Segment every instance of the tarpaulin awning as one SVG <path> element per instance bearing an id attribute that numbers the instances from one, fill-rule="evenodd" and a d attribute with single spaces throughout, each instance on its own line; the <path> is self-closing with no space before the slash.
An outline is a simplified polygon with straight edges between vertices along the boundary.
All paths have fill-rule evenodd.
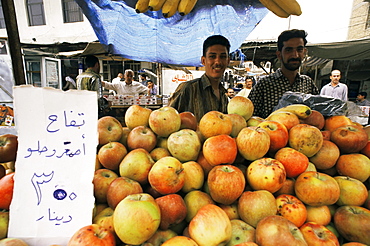
<path id="1" fill-rule="evenodd" d="M 207 0 L 199 0 L 190 14 L 181 17 L 178 13 L 169 18 L 163 18 L 161 11 L 149 11 L 139 14 L 134 11 L 136 0 L 119 1 L 105 0 L 76 0 L 91 24 L 100 42 L 108 54 L 117 55 L 133 60 L 155 62 L 178 65 L 195 66 L 201 66 L 200 58 L 202 54 L 203 41 L 209 36 L 219 34 L 228 38 L 231 44 L 231 51 L 237 50 L 249 34 L 269 11 L 257 0 L 215 0 L 211 2 Z"/>

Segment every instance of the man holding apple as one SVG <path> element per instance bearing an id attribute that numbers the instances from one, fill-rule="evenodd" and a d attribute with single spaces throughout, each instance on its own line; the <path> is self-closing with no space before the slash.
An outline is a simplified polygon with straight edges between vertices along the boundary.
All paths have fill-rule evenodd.
<path id="1" fill-rule="evenodd" d="M 277 45 L 278 50 L 276 52 L 277 57 L 281 63 L 281 67 L 273 73 L 261 78 L 258 82 L 252 89 L 249 95 L 249 99 L 254 103 L 254 115 L 265 118 L 271 113 L 285 92 L 290 91 L 316 95 L 319 94 L 319 90 L 310 77 L 299 73 L 299 69 L 303 60 L 307 53 L 307 49 L 305 46 L 307 42 L 306 38 L 307 34 L 304 30 L 293 29 L 284 31 L 279 35 Z"/>
<path id="2" fill-rule="evenodd" d="M 180 84 L 171 97 L 169 101 L 169 106 L 174 107 L 179 113 L 189 111 L 194 114 L 198 123 L 204 114 L 210 111 L 219 111 L 223 113 L 227 113 L 228 98 L 226 94 L 227 90 L 222 86 L 221 82 L 224 72 L 230 61 L 229 50 L 230 52 L 230 44 L 227 38 L 220 35 L 213 35 L 206 39 L 203 44 L 203 54 L 201 58 L 201 61 L 205 68 L 205 73 L 199 78 L 189 81 Z"/>

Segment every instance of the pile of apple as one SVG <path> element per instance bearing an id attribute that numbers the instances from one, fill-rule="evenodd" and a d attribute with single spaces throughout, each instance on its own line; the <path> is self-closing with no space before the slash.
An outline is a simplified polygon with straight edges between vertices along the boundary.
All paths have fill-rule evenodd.
<path id="1" fill-rule="evenodd" d="M 93 212 L 93 223 L 79 229 L 70 239 L 68 246 L 83 245 L 201 246 L 236 245 L 282 246 L 301 245 L 340 245 L 351 246 L 370 245 L 370 159 L 370 142 L 367 128 L 353 122 L 346 115 L 325 117 L 319 112 L 299 104 L 294 110 L 277 110 L 265 119 L 252 116 L 254 108 L 250 100 L 243 97 L 235 97 L 229 102 L 227 115 L 214 110 L 207 113 L 198 121 L 191 112 L 178 113 L 175 109 L 167 106 L 154 110 L 135 105 L 128 107 L 123 124 L 113 117 L 108 116 L 98 119 L 99 143 L 97 154 L 96 169 L 93 181 L 96 205 Z M 5 189 L 11 187 L 11 173 L 4 174 L 0 181 L 0 209 L 9 209 L 10 199 L 4 200 Z M 7 236 L 2 233 L 0 213 L 0 239 Z"/>

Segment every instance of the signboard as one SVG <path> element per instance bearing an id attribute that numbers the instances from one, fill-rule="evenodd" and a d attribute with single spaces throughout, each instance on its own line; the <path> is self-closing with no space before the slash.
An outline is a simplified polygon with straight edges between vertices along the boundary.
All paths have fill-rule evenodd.
<path id="1" fill-rule="evenodd" d="M 165 69 L 162 71 L 163 81 L 163 95 L 169 95 L 175 91 L 177 87 L 180 83 L 195 79 L 201 77 L 204 73 L 204 71 L 202 71 L 190 70 L 191 74 L 188 74 L 181 70 L 175 70 Z"/>
<path id="2" fill-rule="evenodd" d="M 65 92 L 57 89 L 28 86 L 14 87 L 14 109 L 19 142 L 17 156 L 13 198 L 10 208 L 10 219 L 8 237 L 14 237 L 23 239 L 31 246 L 67 245 L 69 239 L 78 229 L 92 223 L 92 214 L 94 205 L 93 186 L 92 182 L 95 170 L 96 148 L 98 143 L 97 120 L 98 113 L 96 96 L 96 92 L 71 90 Z"/>

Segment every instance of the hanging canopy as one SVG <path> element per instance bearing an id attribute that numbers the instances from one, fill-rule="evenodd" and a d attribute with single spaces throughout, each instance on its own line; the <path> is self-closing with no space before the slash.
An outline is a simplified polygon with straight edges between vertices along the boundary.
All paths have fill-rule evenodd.
<path id="1" fill-rule="evenodd" d="M 76 0 L 91 24 L 100 42 L 108 54 L 121 56 L 128 59 L 186 66 L 201 66 L 200 58 L 202 54 L 203 41 L 209 36 L 219 34 L 228 38 L 231 44 L 231 51 L 237 50 L 249 34 L 269 11 L 257 0 L 199 0 L 191 13 L 182 17 L 177 13 L 169 18 L 163 18 L 161 11 L 149 11 L 139 14 L 135 12 L 135 5 L 137 0 L 118 1 L 106 0 Z"/>

